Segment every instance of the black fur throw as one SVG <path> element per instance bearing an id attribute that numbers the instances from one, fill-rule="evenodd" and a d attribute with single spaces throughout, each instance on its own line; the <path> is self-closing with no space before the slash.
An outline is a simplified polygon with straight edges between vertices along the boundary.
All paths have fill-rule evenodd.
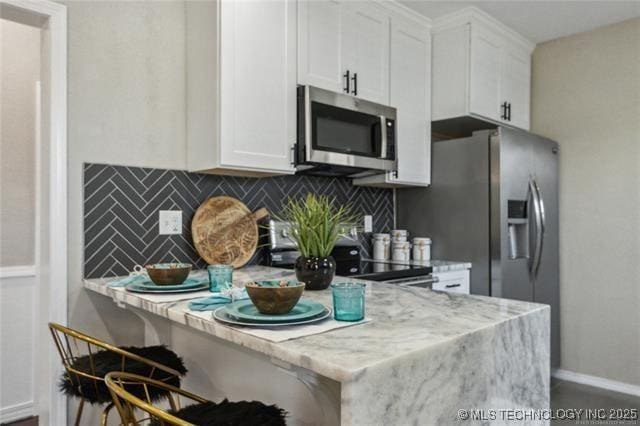
<path id="1" fill-rule="evenodd" d="M 274 405 L 269 406 L 257 401 L 245 401 L 231 402 L 226 399 L 220 403 L 208 402 L 188 406 L 172 414 L 181 419 L 198 426 L 286 426 L 286 411 Z M 150 426 L 158 426 L 161 424 L 157 421 L 152 421 Z"/>
<path id="2" fill-rule="evenodd" d="M 81 397 L 93 404 L 99 404 L 111 402 L 111 396 L 106 385 L 103 381 L 97 381 L 97 387 L 94 380 L 76 375 L 72 373 L 72 377 L 65 371 L 62 376 L 59 386 L 60 390 L 69 396 Z M 121 347 L 126 351 L 156 362 L 178 371 L 183 377 L 187 371 L 181 358 L 165 346 L 150 346 L 148 347 Z M 122 355 L 105 350 L 94 353 L 93 358 L 96 377 L 103 377 L 111 371 L 121 371 L 122 363 Z M 152 367 L 140 362 L 127 359 L 125 365 L 126 372 L 148 377 L 151 372 Z M 77 359 L 72 366 L 77 370 L 92 374 L 89 356 L 87 355 Z M 149 390 L 151 398 L 155 401 L 164 397 L 167 393 L 150 385 Z M 126 387 L 127 391 L 145 400 L 143 387 L 138 385 Z M 168 377 L 167 373 L 156 369 L 152 377 L 157 380 L 162 380 Z M 180 384 L 180 378 L 173 378 L 165 382 L 179 388 Z"/>

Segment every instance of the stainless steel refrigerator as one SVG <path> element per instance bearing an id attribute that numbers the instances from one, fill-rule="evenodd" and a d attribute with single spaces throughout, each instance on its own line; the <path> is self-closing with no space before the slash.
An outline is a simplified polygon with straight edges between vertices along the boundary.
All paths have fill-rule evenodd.
<path id="1" fill-rule="evenodd" d="M 472 137 L 434 142 L 432 149 L 432 182 L 429 188 L 402 189 L 397 191 L 397 226 L 401 229 L 408 229 L 413 236 L 432 237 L 432 259 L 464 260 L 472 262 L 471 279 L 471 293 L 551 304 L 551 366 L 558 366 L 560 358 L 559 343 L 558 144 L 551 140 L 523 131 L 502 127 L 497 129 L 474 132 Z"/>

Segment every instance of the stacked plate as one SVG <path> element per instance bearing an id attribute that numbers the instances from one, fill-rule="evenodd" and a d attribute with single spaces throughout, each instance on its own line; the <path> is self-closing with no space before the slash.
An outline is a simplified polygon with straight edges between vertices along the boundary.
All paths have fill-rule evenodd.
<path id="1" fill-rule="evenodd" d="M 182 284 L 176 285 L 157 285 L 150 280 L 148 280 L 127 284 L 125 288 L 129 291 L 141 293 L 181 293 L 199 291 L 204 289 L 208 289 L 209 285 L 208 281 L 205 281 L 192 278 L 187 278 Z"/>
<path id="2" fill-rule="evenodd" d="M 277 327 L 307 324 L 323 320 L 331 315 L 331 310 L 320 303 L 307 299 L 301 299 L 289 313 L 280 315 L 268 315 L 260 313 L 250 300 L 244 300 L 232 303 L 223 307 L 219 308 L 213 312 L 213 317 L 217 320 L 227 324 L 258 327 Z"/>

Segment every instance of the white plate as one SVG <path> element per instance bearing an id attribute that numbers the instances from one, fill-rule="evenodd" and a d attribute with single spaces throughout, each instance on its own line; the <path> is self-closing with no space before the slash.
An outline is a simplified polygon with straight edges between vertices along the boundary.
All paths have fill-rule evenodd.
<path id="1" fill-rule="evenodd" d="M 248 327 L 270 328 L 277 327 L 290 326 L 306 324 L 317 322 L 325 319 L 331 316 L 332 312 L 331 308 L 325 308 L 325 311 L 319 315 L 313 318 L 302 321 L 298 321 L 275 323 L 266 323 L 246 322 L 240 321 L 227 314 L 225 307 L 220 307 L 212 313 L 213 318 L 223 323 Z"/>

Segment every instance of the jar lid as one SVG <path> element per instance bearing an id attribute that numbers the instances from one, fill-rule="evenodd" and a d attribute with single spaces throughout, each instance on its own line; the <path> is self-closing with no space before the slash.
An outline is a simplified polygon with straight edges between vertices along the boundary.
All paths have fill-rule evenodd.
<path id="1" fill-rule="evenodd" d="M 431 238 L 425 237 L 414 237 L 413 240 L 414 244 L 431 244 L 432 241 Z"/>
<path id="2" fill-rule="evenodd" d="M 372 233 L 372 238 L 375 239 L 386 239 L 390 238 L 389 234 L 383 233 L 374 233 L 373 235 Z"/>

